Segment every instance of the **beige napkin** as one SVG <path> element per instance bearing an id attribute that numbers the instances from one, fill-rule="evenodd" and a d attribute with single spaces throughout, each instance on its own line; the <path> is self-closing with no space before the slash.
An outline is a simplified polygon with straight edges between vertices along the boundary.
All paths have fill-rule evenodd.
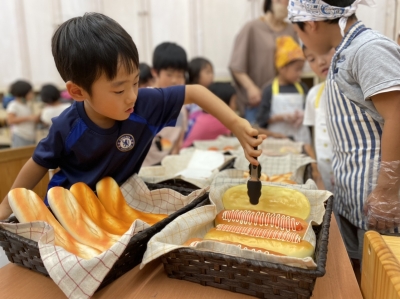
<path id="1" fill-rule="evenodd" d="M 170 223 L 160 232 L 152 237 L 149 242 L 144 256 L 142 262 L 141 267 L 162 255 L 178 248 L 185 247 L 181 245 L 191 238 L 202 238 L 210 228 L 214 227 L 214 220 L 218 212 L 223 209 L 222 196 L 228 188 L 241 184 L 245 184 L 248 180 L 244 179 L 227 178 L 224 173 L 228 171 L 223 171 L 216 176 L 211 186 L 210 195 L 211 205 L 203 206 L 192 210 L 180 216 Z M 232 245 L 214 242 L 203 242 L 194 247 L 199 250 L 211 251 L 229 255 L 262 261 L 266 261 L 304 268 L 316 268 L 316 263 L 311 257 L 305 258 L 283 257 L 265 254 L 248 250 L 240 250 L 236 246 Z M 325 213 L 324 202 L 333 194 L 328 191 L 318 190 L 314 182 L 310 181 L 309 183 L 302 185 L 290 185 L 275 183 L 269 183 L 263 182 L 264 185 L 269 185 L 280 186 L 296 190 L 302 193 L 309 199 L 311 207 L 311 213 L 306 221 L 309 223 L 321 224 Z M 315 235 L 311 227 L 304 238 L 310 242 L 315 244 Z"/>
<path id="2" fill-rule="evenodd" d="M 68 298 L 88 298 L 92 296 L 107 274 L 123 252 L 133 235 L 149 227 L 148 224 L 140 220 L 136 220 L 128 231 L 108 250 L 93 259 L 85 260 L 74 255 L 66 251 L 61 247 L 54 245 L 54 231 L 52 227 L 44 222 L 37 222 L 18 224 L 10 224 L 0 223 L 1 227 L 16 234 L 38 242 L 41 258 L 50 276 L 53 280 L 61 289 Z M 162 189 L 150 191 L 142 180 L 135 175 L 129 179 L 120 187 L 129 205 L 134 208 L 147 212 L 158 213 L 171 214 L 185 206 L 198 197 L 207 191 L 203 189 L 199 189 L 187 196 L 184 196 L 170 189 Z"/>

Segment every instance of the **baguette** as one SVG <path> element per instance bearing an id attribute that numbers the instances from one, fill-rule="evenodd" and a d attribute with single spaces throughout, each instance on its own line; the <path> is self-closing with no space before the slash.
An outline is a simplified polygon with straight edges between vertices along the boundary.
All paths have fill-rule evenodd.
<path id="1" fill-rule="evenodd" d="M 62 247 L 67 251 L 75 255 L 84 259 L 91 259 L 99 255 L 101 252 L 93 247 L 80 243 L 67 232 L 55 218 L 53 215 L 45 205 L 42 200 L 34 191 L 23 188 L 15 188 L 8 193 L 8 199 L 10 206 L 19 222 L 24 223 L 36 221 L 44 221 L 54 228 L 55 245 Z"/>
<path id="2" fill-rule="evenodd" d="M 291 232 L 277 231 L 278 230 L 246 227 L 233 225 L 219 224 L 216 228 L 212 228 L 204 237 L 205 240 L 211 240 L 226 241 L 243 244 L 243 245 L 258 248 L 262 248 L 268 251 L 274 251 L 289 256 L 303 258 L 312 256 L 314 252 L 314 247 L 309 242 L 302 240 L 299 234 Z"/>
<path id="3" fill-rule="evenodd" d="M 126 201 L 124 197 L 120 188 L 114 179 L 110 177 L 105 177 L 96 184 L 96 189 L 98 197 L 101 202 L 107 211 L 112 215 L 124 221 L 129 223 L 133 223 L 137 218 L 151 225 L 154 224 L 169 216 L 164 214 L 155 214 L 142 212 L 135 209 L 129 206 Z"/>
<path id="4" fill-rule="evenodd" d="M 128 231 L 131 225 L 131 224 L 115 217 L 108 213 L 91 188 L 83 182 L 73 184 L 70 188 L 70 190 L 80 205 L 94 223 L 104 230 L 112 234 L 118 235 L 122 235 Z"/>
<path id="5" fill-rule="evenodd" d="M 215 225 L 222 224 L 238 225 L 248 227 L 255 227 L 275 229 L 285 231 L 290 231 L 295 232 L 302 236 L 304 235 L 308 227 L 307 222 L 300 218 L 296 217 L 292 217 L 284 214 L 276 213 L 272 213 L 264 211 L 250 210 L 223 210 L 218 213 L 215 219 Z"/>
<path id="6" fill-rule="evenodd" d="M 107 250 L 116 242 L 120 239 L 120 236 L 111 234 L 102 229 L 94 223 L 80 206 L 71 192 L 63 187 L 53 187 L 48 192 L 48 201 L 53 212 L 63 226 L 74 238 L 83 243 L 94 247 L 102 252 Z"/>
<path id="7" fill-rule="evenodd" d="M 308 199 L 300 192 L 292 189 L 281 187 L 263 185 L 258 205 L 251 205 L 246 184 L 242 184 L 229 188 L 224 194 L 222 200 L 225 209 L 234 210 L 257 210 L 268 211 L 272 213 L 282 213 L 306 220 L 310 213 L 310 204 Z"/>
<path id="8" fill-rule="evenodd" d="M 182 245 L 186 246 L 193 247 L 200 243 L 204 241 L 214 242 L 218 242 L 228 244 L 234 245 L 240 248 L 240 249 L 254 251 L 263 253 L 268 255 L 272 254 L 273 255 L 283 256 L 285 255 L 272 251 L 268 251 L 262 248 L 258 248 L 244 245 L 239 243 L 226 241 L 214 240 L 204 240 L 200 238 L 192 238 L 188 240 Z"/>

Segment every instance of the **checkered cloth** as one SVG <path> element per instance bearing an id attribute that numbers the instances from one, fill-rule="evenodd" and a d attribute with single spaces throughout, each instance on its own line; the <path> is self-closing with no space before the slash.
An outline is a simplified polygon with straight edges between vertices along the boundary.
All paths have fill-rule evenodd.
<path id="1" fill-rule="evenodd" d="M 214 225 L 214 220 L 217 214 L 223 209 L 222 196 L 228 188 L 241 184 L 247 183 L 246 179 L 229 178 L 225 177 L 225 171 L 218 174 L 211 185 L 210 194 L 211 205 L 203 206 L 192 210 L 176 218 L 160 232 L 151 238 L 148 243 L 146 251 L 142 261 L 141 267 L 143 267 L 148 263 L 166 253 L 181 247 L 189 238 L 202 238 Z M 266 255 L 262 253 L 245 250 L 240 250 L 236 246 L 222 243 L 212 242 L 203 242 L 194 247 L 195 249 L 215 252 L 238 257 L 284 264 L 304 268 L 315 268 L 316 264 L 311 257 L 305 258 L 283 257 L 271 255 Z M 303 185 L 292 185 L 276 184 L 263 182 L 264 185 L 284 186 L 288 188 L 300 191 L 310 200 L 311 208 L 311 213 L 306 221 L 309 223 L 321 224 L 325 213 L 324 202 L 333 194 L 328 191 L 318 190 L 313 182 Z M 303 239 L 315 245 L 315 234 L 310 226 Z"/>
<path id="2" fill-rule="evenodd" d="M 261 172 L 269 176 L 276 175 L 284 174 L 289 172 L 293 172 L 291 179 L 300 184 L 304 183 L 303 181 L 305 169 L 308 164 L 315 162 L 316 161 L 308 156 L 302 155 L 297 155 L 289 154 L 284 156 L 274 157 L 263 155 L 258 158 L 258 160 L 261 166 Z M 249 171 L 249 163 L 243 154 L 236 158 L 234 165 L 235 169 L 241 170 L 241 174 L 243 178 L 243 171 Z"/>
<path id="3" fill-rule="evenodd" d="M 88 298 L 92 296 L 107 274 L 123 252 L 130 240 L 136 233 L 149 227 L 148 224 L 140 220 L 136 220 L 128 231 L 108 250 L 93 259 L 87 260 L 78 257 L 66 251 L 61 247 L 54 245 L 54 231 L 52 227 L 44 222 L 37 222 L 18 224 L 9 224 L 1 223 L 0 225 L 5 229 L 16 234 L 38 242 L 40 254 L 46 269 L 53 280 L 61 289 L 68 298 Z M 205 190 L 201 189 L 194 192 L 188 196 L 184 196 L 170 189 L 162 189 L 150 191 L 142 180 L 135 175 L 129 179 L 120 187 L 126 200 L 131 207 L 145 212 L 170 214 L 182 208 L 201 195 L 205 193 Z"/>

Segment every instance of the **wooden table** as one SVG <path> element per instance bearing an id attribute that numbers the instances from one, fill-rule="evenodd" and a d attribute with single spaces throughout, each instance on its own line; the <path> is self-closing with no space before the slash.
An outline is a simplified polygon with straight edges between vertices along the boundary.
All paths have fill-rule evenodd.
<path id="1" fill-rule="evenodd" d="M 93 298 L 133 298 L 137 299 L 154 298 L 172 299 L 179 298 L 204 299 L 237 299 L 254 298 L 249 296 L 209 287 L 205 287 L 198 284 L 180 280 L 167 278 L 160 260 L 155 260 L 142 270 L 136 267 L 94 295 Z M 330 228 L 330 238 L 328 248 L 328 256 L 325 276 L 317 279 L 312 298 L 325 299 L 333 298 L 338 299 L 363 299 L 355 277 L 336 222 L 333 216 Z M 51 279 L 14 264 L 9 264 L 0 269 L 0 298 L 27 298 L 31 299 L 66 298 L 62 292 Z"/>

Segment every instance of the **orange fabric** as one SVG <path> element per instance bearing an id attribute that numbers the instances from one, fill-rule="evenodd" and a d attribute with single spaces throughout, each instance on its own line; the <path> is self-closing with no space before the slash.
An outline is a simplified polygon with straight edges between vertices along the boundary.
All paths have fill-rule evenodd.
<path id="1" fill-rule="evenodd" d="M 276 44 L 275 63 L 277 70 L 283 67 L 289 63 L 296 60 L 300 60 L 305 61 L 305 57 L 303 52 L 301 48 L 297 42 L 290 36 L 281 36 L 276 39 Z"/>

